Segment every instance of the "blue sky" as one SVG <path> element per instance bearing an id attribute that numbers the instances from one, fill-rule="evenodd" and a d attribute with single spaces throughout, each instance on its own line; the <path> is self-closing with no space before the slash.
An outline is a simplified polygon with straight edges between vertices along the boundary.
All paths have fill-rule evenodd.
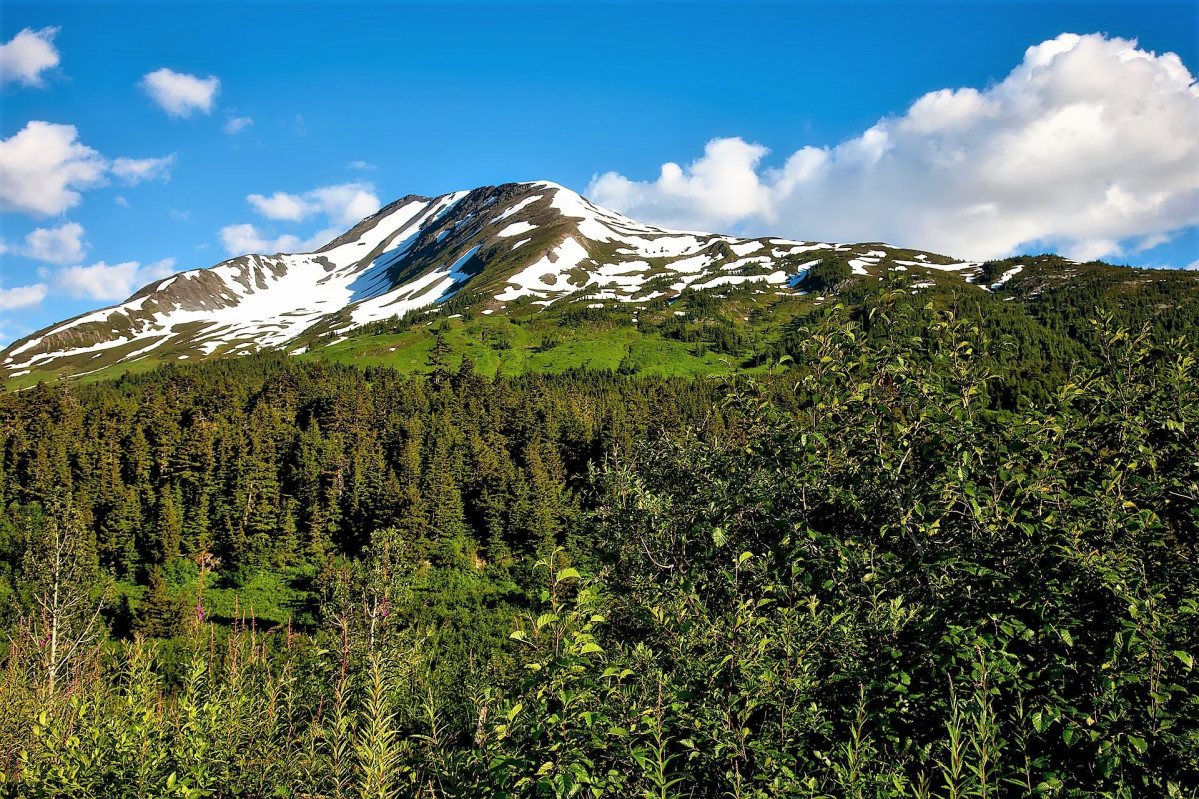
<path id="1" fill-rule="evenodd" d="M 7 141 L 7 193 L 0 219 L 0 344 L 66 317 L 122 299 L 126 290 L 166 271 L 211 266 L 248 244 L 293 245 L 338 227 L 371 203 L 515 180 L 551 179 L 648 221 L 827 240 L 885 240 L 972 257 L 1051 249 L 1128 264 L 1184 267 L 1199 260 L 1195 138 L 1199 92 L 1184 88 L 1198 67 L 1197 3 L 1071 3 L 463 4 L 6 3 L 0 15 L 0 43 L 27 36 L 0 58 L 0 137 Z M 1064 141 L 1056 101 L 1077 109 L 1076 95 L 1115 116 L 1094 119 L 1102 141 L 1069 139 L 1065 158 L 1052 151 Z M 986 185 L 969 220 L 987 217 L 984 227 L 954 220 L 976 185 Z M 927 165 L 948 143 L 963 165 L 944 172 Z M 1062 169 L 1051 190 L 1036 186 L 1039 159 Z M 1172 94 L 1144 110 L 1145 86 L 1158 87 L 1173 80 Z M 43 157 L 65 182 L 56 196 L 37 170 Z M 1106 210 L 1072 211 L 1106 191 Z M 887 145 L 862 157 L 879 136 Z M 52 57 L 27 37 L 40 35 Z M 1101 34 L 1075 41 L 1062 33 Z"/>

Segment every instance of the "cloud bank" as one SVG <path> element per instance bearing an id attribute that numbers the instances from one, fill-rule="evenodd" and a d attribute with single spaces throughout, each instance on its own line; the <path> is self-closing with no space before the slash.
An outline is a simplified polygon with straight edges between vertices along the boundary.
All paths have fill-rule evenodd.
<path id="1" fill-rule="evenodd" d="M 1135 40 L 1088 35 L 1065 34 L 1027 49 L 1023 60 L 1001 83 L 985 88 L 942 89 L 921 96 L 901 116 L 884 118 L 860 135 L 833 147 L 805 147 L 790 155 L 779 169 L 762 167 L 767 148 L 735 137 L 709 141 L 702 157 L 688 165 L 664 164 L 656 181 L 637 181 L 613 172 L 594 177 L 588 190 L 591 199 L 640 219 L 681 228 L 766 233 L 846 241 L 882 241 L 977 259 L 1002 257 L 1027 248 L 1058 249 L 1079 260 L 1117 256 L 1159 245 L 1179 229 L 1199 223 L 1199 86 L 1177 55 L 1140 50 Z"/>

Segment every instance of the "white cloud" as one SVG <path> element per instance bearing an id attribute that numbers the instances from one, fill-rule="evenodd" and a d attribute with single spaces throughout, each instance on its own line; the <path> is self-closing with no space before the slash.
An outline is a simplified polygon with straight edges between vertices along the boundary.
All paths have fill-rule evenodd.
<path id="1" fill-rule="evenodd" d="M 375 213 L 381 204 L 370 183 L 348 183 L 319 188 L 300 194 L 277 192 L 271 195 L 253 194 L 247 196 L 247 200 L 261 216 L 274 221 L 302 222 L 317 216 L 325 216 L 326 227 L 307 239 L 293 234 L 284 234 L 273 237 L 249 223 L 226 226 L 219 231 L 222 243 L 231 256 L 249 253 L 310 252 L 341 234 L 362 219 Z"/>
<path id="2" fill-rule="evenodd" d="M 233 256 L 252 253 L 311 252 L 340 235 L 344 230 L 333 228 L 321 230 L 307 240 L 291 234 L 285 234 L 273 237 L 261 231 L 252 224 L 244 223 L 224 227 L 220 231 L 221 241 L 227 252 Z"/>
<path id="3" fill-rule="evenodd" d="M 226 134 L 233 135 L 243 131 L 253 125 L 253 119 L 250 117 L 232 117 L 224 124 L 223 129 Z"/>
<path id="4" fill-rule="evenodd" d="M 73 126 L 34 120 L 8 139 L 0 139 L 0 210 L 19 211 L 38 216 L 59 214 L 79 204 L 82 190 L 105 185 L 109 172 L 129 186 L 145 180 L 167 180 L 176 156 L 137 159 L 120 157 L 111 162 L 94 149 L 79 142 L 77 129 Z M 118 197 L 117 204 L 126 204 Z"/>
<path id="5" fill-rule="evenodd" d="M 108 165 L 106 160 L 95 150 L 78 141 L 76 127 L 34 120 L 27 123 L 25 127 L 9 138 L 0 140 L 0 208 L 42 215 L 58 214 L 78 204 L 81 198 L 79 190 L 101 185 Z"/>
<path id="6" fill-rule="evenodd" d="M 247 199 L 254 208 L 262 215 L 269 219 L 276 220 L 301 221 L 318 211 L 320 207 L 317 203 L 308 201 L 301 196 L 282 192 L 277 192 L 269 197 L 259 194 L 249 194 Z"/>
<path id="7" fill-rule="evenodd" d="M 324 213 L 333 225 L 350 226 L 379 210 L 380 204 L 372 185 L 363 183 L 349 183 L 318 188 L 301 195 L 279 192 L 269 196 L 258 194 L 247 195 L 247 199 L 261 215 L 273 220 L 302 221 L 318 213 Z"/>
<path id="8" fill-rule="evenodd" d="M 766 148 L 736 138 L 711 140 L 701 158 L 686 167 L 666 163 L 655 181 L 634 181 L 614 172 L 594 177 L 588 191 L 593 200 L 639 218 L 677 227 L 755 232 L 845 241 L 879 240 L 971 258 L 1002 257 L 1023 248 L 1053 247 L 1075 258 L 1110 257 L 1199 222 L 1199 87 L 1177 55 L 1145 52 L 1133 41 L 1099 35 L 1065 34 L 1028 49 L 1023 60 L 1002 82 L 984 89 L 942 89 L 919 97 L 902 116 L 882 119 L 866 132 L 835 147 L 806 147 L 790 155 L 780 168 L 762 168 Z"/>
<path id="9" fill-rule="evenodd" d="M 381 206 L 379 199 L 374 193 L 373 185 L 360 183 L 349 183 L 319 188 L 307 193 L 306 197 L 315 201 L 333 224 L 348 227 L 375 213 Z"/>
<path id="10" fill-rule="evenodd" d="M 176 72 L 167 68 L 162 68 L 144 75 L 140 86 L 169 116 L 187 118 L 197 111 L 207 114 L 211 113 L 220 84 L 219 78 L 212 76 L 202 78 L 189 74 Z"/>
<path id="11" fill-rule="evenodd" d="M 7 288 L 0 287 L 0 310 L 10 310 L 39 304 L 45 297 L 47 293 L 47 286 L 43 283 Z"/>
<path id="12" fill-rule="evenodd" d="M 14 82 L 29 86 L 39 87 L 43 85 L 42 73 L 57 66 L 60 61 L 60 55 L 53 43 L 53 39 L 60 29 L 56 27 L 48 27 L 35 31 L 27 27 L 20 31 L 14 38 L 0 46 L 0 84 Z"/>
<path id="13" fill-rule="evenodd" d="M 53 229 L 38 228 L 29 233 L 25 239 L 25 246 L 19 251 L 22 255 L 49 263 L 62 264 L 77 261 L 83 257 L 85 247 L 82 240 L 84 232 L 82 225 L 72 222 Z"/>
<path id="14" fill-rule="evenodd" d="M 129 208 L 132 206 L 127 199 L 122 195 L 118 195 L 114 198 L 114 202 L 118 205 L 125 208 Z"/>
<path id="15" fill-rule="evenodd" d="M 143 266 L 133 261 L 121 263 L 110 266 L 103 261 L 87 266 L 75 266 L 59 271 L 54 278 L 55 287 L 64 291 L 72 297 L 106 301 L 123 300 L 148 283 L 174 273 L 175 258 L 168 258 Z"/>
<path id="16" fill-rule="evenodd" d="M 152 158 L 136 159 L 124 157 L 116 158 L 111 165 L 111 172 L 127 185 L 135 185 L 140 182 L 150 180 L 168 181 L 170 177 L 170 169 L 176 158 L 175 153 L 161 158 Z"/>
<path id="17" fill-rule="evenodd" d="M 362 160 L 353 160 L 347 163 L 347 168 L 356 170 L 367 171 L 377 169 L 376 165 L 370 163 Z"/>

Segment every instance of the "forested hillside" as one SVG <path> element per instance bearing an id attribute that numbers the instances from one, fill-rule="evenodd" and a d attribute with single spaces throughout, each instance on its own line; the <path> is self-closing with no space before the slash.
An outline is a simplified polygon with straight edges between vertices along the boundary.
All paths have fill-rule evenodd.
<path id="1" fill-rule="evenodd" d="M 777 337 L 762 340 L 730 304 L 753 302 L 750 294 L 686 295 L 680 309 L 643 322 L 662 340 L 719 348 L 734 357 L 723 378 L 655 378 L 633 367 L 491 377 L 449 342 L 471 320 L 431 320 L 420 373 L 270 353 L 0 395 L 0 623 L 8 632 L 0 683 L 0 788 L 15 796 L 409 797 L 1194 796 L 1199 780 L 1199 569 L 1199 385 L 1191 295 L 1170 282 L 1130 290 L 1096 270 L 1068 301 L 1032 261 L 1003 291 L 1026 293 L 1020 303 L 921 296 L 898 285 L 842 287 L 845 306 L 793 308 Z M 610 324 L 605 310 L 577 323 Z"/>

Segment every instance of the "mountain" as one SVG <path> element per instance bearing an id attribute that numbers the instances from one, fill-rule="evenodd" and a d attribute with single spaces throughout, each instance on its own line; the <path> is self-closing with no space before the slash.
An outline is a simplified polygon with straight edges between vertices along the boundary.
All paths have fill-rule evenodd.
<path id="1" fill-rule="evenodd" d="M 686 292 L 730 292 L 748 287 L 771 298 L 804 298 L 813 305 L 858 277 L 902 276 L 910 292 L 940 288 L 982 293 L 1004 289 L 1018 275 L 1050 269 L 1049 283 L 1027 293 L 1030 300 L 1087 267 L 1052 256 L 987 265 L 874 243 L 848 245 L 677 231 L 644 224 L 597 206 L 572 191 L 547 181 L 483 187 L 432 198 L 410 195 L 388 205 L 314 253 L 239 256 L 210 268 L 183 272 L 149 284 L 122 303 L 61 322 L 13 343 L 0 354 L 0 379 L 22 386 L 44 378 L 86 375 L 160 363 L 245 354 L 273 347 L 298 355 L 314 347 L 329 348 L 388 322 L 454 299 L 454 307 L 477 316 L 523 317 L 561 307 L 622 308 L 634 326 L 642 309 L 659 313 Z"/>

